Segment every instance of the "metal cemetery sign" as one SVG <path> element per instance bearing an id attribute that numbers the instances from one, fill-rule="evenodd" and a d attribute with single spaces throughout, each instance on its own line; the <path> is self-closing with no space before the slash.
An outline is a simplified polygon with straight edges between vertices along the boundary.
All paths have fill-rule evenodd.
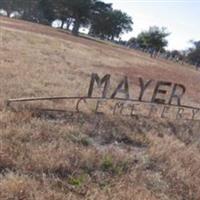
<path id="1" fill-rule="evenodd" d="M 200 108 L 182 104 L 182 100 L 186 92 L 186 87 L 181 84 L 164 81 L 146 80 L 142 78 L 137 78 L 138 88 L 138 93 L 136 98 L 132 97 L 130 93 L 130 84 L 127 76 L 124 76 L 115 88 L 111 85 L 111 75 L 107 74 L 101 77 L 97 74 L 93 73 L 91 76 L 87 93 L 87 95 L 80 97 L 48 97 L 32 98 L 10 99 L 7 101 L 7 105 L 12 104 L 10 103 L 39 101 L 60 100 L 75 100 L 74 108 L 73 108 L 75 112 L 92 112 L 98 114 L 110 114 L 114 115 L 119 114 L 125 116 L 130 116 L 132 117 L 141 115 L 149 117 L 155 116 L 157 117 L 175 119 L 200 120 Z"/>

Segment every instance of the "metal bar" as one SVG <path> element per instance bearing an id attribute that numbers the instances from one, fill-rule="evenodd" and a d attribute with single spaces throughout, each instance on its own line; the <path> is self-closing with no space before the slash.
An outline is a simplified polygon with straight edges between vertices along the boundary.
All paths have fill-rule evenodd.
<path id="1" fill-rule="evenodd" d="M 58 96 L 54 97 L 37 97 L 27 98 L 9 99 L 7 100 L 7 104 L 9 107 L 10 103 L 24 102 L 39 101 L 44 101 L 61 100 L 66 100 L 83 99 L 100 100 L 111 100 L 126 101 L 142 103 L 147 104 L 164 105 L 164 106 L 177 107 L 191 109 L 200 109 L 199 107 L 190 106 L 186 105 L 182 105 L 168 104 L 156 103 L 149 101 L 142 101 L 134 99 L 115 98 L 111 98 L 93 97 L 89 97 L 85 96 L 81 97 L 75 97 Z"/>
<path id="2" fill-rule="evenodd" d="M 25 98 L 11 99 L 6 100 L 9 102 L 20 102 L 33 101 L 37 101 L 52 100 L 62 100 L 67 99 L 65 100 L 70 99 L 79 99 L 82 97 L 68 97 L 63 96 L 59 97 L 39 97 Z"/>

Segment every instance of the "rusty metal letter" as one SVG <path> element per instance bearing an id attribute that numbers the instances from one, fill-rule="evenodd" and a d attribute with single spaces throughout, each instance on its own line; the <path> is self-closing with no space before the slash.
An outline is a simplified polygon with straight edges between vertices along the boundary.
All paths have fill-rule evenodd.
<path id="1" fill-rule="evenodd" d="M 142 96 L 143 98 L 144 93 L 147 88 L 151 83 L 153 80 L 149 80 L 146 82 L 145 83 L 141 77 L 139 78 L 140 88 L 141 89 L 139 97 L 139 101 L 142 101 Z"/>
<path id="2" fill-rule="evenodd" d="M 157 106 L 153 104 L 151 104 L 150 110 L 148 116 L 149 118 L 152 117 L 152 114 L 157 112 Z"/>
<path id="3" fill-rule="evenodd" d="M 76 106 L 76 110 L 79 114 L 80 111 L 79 106 L 82 101 L 85 103 L 87 103 L 87 102 L 85 98 L 81 98 L 77 101 Z"/>
<path id="4" fill-rule="evenodd" d="M 124 103 L 120 102 L 117 102 L 114 107 L 113 111 L 113 115 L 117 114 L 116 113 L 116 110 L 119 109 L 120 109 L 120 113 L 121 115 L 124 108 Z"/>
<path id="5" fill-rule="evenodd" d="M 129 99 L 129 88 L 128 79 L 126 75 L 124 78 L 120 83 L 114 92 L 111 96 L 112 99 L 114 99 L 118 93 L 121 93 L 125 95 L 125 99 Z"/>
<path id="6" fill-rule="evenodd" d="M 107 94 L 110 84 L 110 79 L 111 75 L 107 74 L 108 75 L 105 75 L 101 80 L 98 75 L 93 73 L 91 76 L 91 80 L 90 85 L 88 92 L 88 97 L 92 97 L 93 92 L 94 88 L 94 84 L 95 82 L 97 83 L 97 87 L 100 88 L 101 88 L 104 83 L 104 86 L 102 94 L 102 98 L 105 98 Z"/>
<path id="7" fill-rule="evenodd" d="M 192 120 L 195 120 L 196 115 L 200 112 L 200 109 L 192 109 Z"/>
<path id="8" fill-rule="evenodd" d="M 166 104 L 165 103 L 166 100 L 165 99 L 157 98 L 157 95 L 160 94 L 166 94 L 167 92 L 167 90 L 165 89 L 160 89 L 161 86 L 166 86 L 170 87 L 172 84 L 171 82 L 159 81 L 156 86 L 153 94 L 151 102 L 152 101 L 154 103 Z"/>
<path id="9" fill-rule="evenodd" d="M 180 84 L 174 84 L 174 85 L 171 96 L 169 100 L 169 103 L 171 106 L 173 99 L 176 99 L 178 107 L 179 106 L 181 106 L 181 99 L 185 93 L 186 91 L 186 89 L 184 85 Z M 178 87 L 181 91 L 180 94 L 177 94 Z"/>
<path id="10" fill-rule="evenodd" d="M 133 112 L 139 111 L 136 109 L 136 106 L 139 106 L 141 104 L 132 104 L 131 107 L 131 112 L 130 116 L 133 117 L 138 115 Z"/>
<path id="11" fill-rule="evenodd" d="M 96 104 L 95 113 L 96 114 L 102 114 L 104 113 L 99 111 L 99 110 L 102 105 L 105 101 L 103 100 L 98 100 Z"/>
<path id="12" fill-rule="evenodd" d="M 164 106 L 164 107 L 161 114 L 161 118 L 166 118 L 165 114 L 167 114 L 170 109 L 170 107 L 168 106 Z"/>
<path id="13" fill-rule="evenodd" d="M 177 114 L 176 115 L 176 119 L 182 119 L 183 118 L 183 114 L 185 110 L 184 108 L 178 108 Z"/>

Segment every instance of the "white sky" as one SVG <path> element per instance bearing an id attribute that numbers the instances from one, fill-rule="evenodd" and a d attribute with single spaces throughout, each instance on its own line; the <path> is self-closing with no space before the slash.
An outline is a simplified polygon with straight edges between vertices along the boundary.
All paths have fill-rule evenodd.
<path id="1" fill-rule="evenodd" d="M 104 2 L 109 3 L 113 3 L 113 7 L 116 9 L 120 9 L 125 12 L 132 16 L 134 24 L 133 27 L 133 32 L 125 35 L 121 38 L 128 39 L 133 36 L 137 36 L 142 30 L 147 30 L 151 26 L 155 25 L 161 27 L 165 26 L 171 34 L 168 38 L 169 43 L 167 48 L 171 50 L 176 49 L 182 50 L 187 48 L 192 45 L 188 42 L 192 39 L 195 40 L 200 40 L 200 0 L 104 0 Z"/>

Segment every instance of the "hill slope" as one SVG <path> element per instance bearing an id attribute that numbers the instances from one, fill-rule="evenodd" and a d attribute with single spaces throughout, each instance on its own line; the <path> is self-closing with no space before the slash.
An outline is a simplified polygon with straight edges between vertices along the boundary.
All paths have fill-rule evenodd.
<path id="1" fill-rule="evenodd" d="M 145 200 L 200 199 L 200 159 L 199 155 L 200 145 L 199 129 L 200 125 L 198 121 L 193 122 L 178 120 L 162 119 L 155 117 L 149 118 L 140 116 L 135 118 L 109 115 L 97 115 L 85 112 L 79 114 L 68 112 L 53 112 L 29 109 L 30 108 L 52 108 L 63 109 L 73 106 L 74 102 L 59 101 L 16 104 L 15 109 L 5 109 L 4 101 L 11 98 L 46 96 L 85 96 L 87 92 L 91 73 L 97 73 L 102 76 L 111 73 L 112 89 L 116 86 L 124 75 L 128 75 L 131 86 L 131 96 L 136 95 L 138 88 L 137 77 L 142 77 L 146 79 L 165 80 L 183 84 L 188 88 L 183 100 L 185 104 L 200 104 L 199 73 L 192 69 L 159 59 L 155 60 L 142 53 L 117 46 L 71 35 L 48 27 L 21 21 L 0 17 L 1 48 L 0 55 L 1 60 L 0 65 L 0 158 L 0 199 L 4 200 L 13 199 L 53 199 L 59 200 L 70 199 L 132 199 Z"/>

